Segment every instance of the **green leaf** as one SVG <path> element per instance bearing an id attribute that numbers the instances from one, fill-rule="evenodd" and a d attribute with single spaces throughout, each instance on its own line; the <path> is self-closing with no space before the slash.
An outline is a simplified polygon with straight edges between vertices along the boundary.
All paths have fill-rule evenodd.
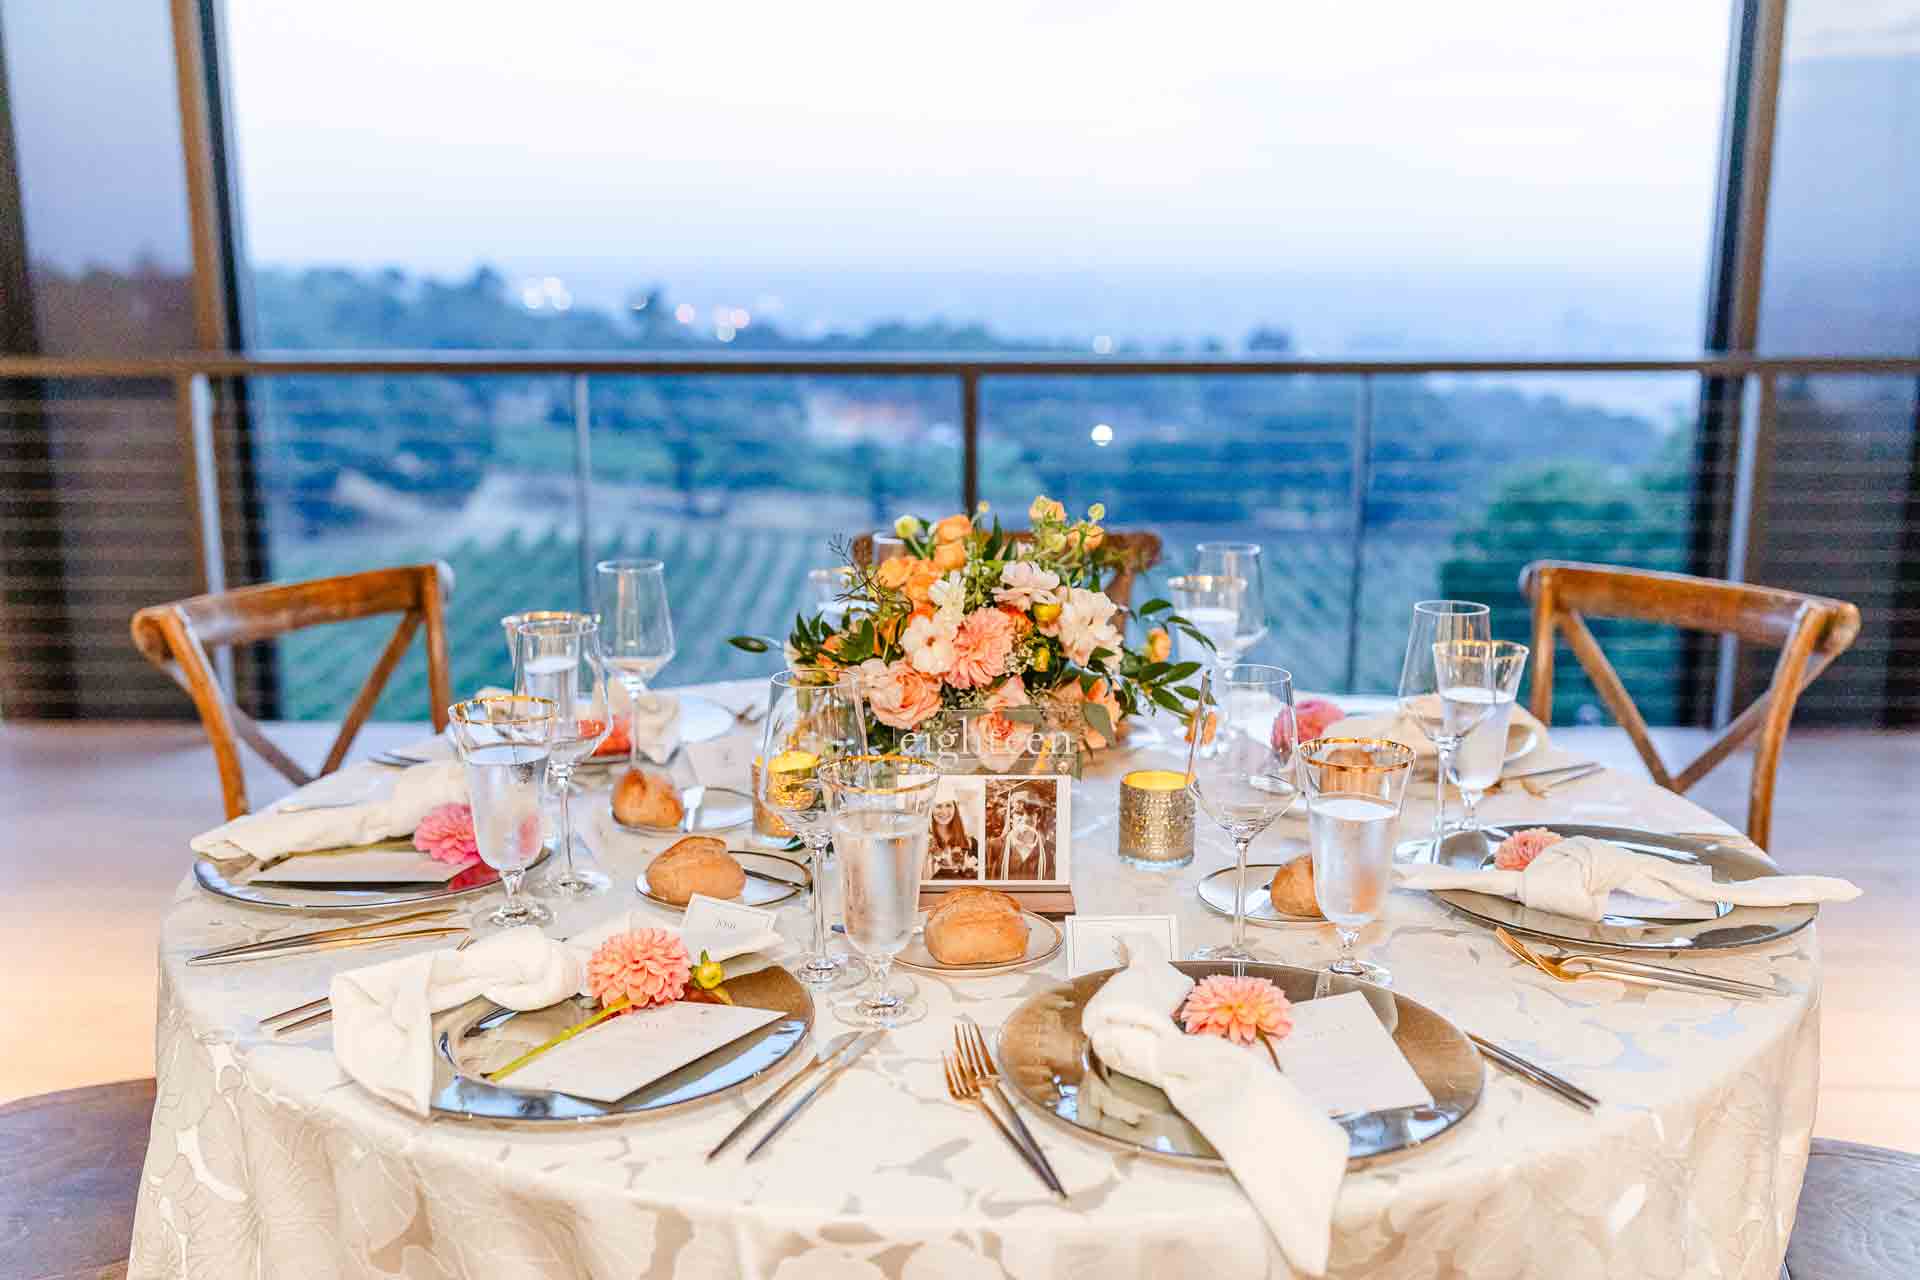
<path id="1" fill-rule="evenodd" d="M 1166 662 L 1156 662 L 1143 667 L 1139 672 L 1137 678 L 1144 682 L 1153 683 L 1166 676 L 1171 669 L 1171 664 Z M 1180 677 L 1171 677 L 1176 679 Z"/>
<path id="2" fill-rule="evenodd" d="M 1151 690 L 1152 700 L 1160 706 L 1177 714 L 1185 715 L 1186 706 L 1179 698 L 1164 688 L 1155 688 Z"/>
<path id="3" fill-rule="evenodd" d="M 1184 662 L 1171 667 L 1166 674 L 1166 679 L 1170 682 L 1176 682 L 1186 679 L 1200 670 L 1201 664 L 1197 662 Z"/>
<path id="4" fill-rule="evenodd" d="M 1136 611 L 1138 616 L 1144 618 L 1165 610 L 1172 609 L 1171 602 L 1161 598 L 1154 598 L 1141 607 Z"/>
<path id="5" fill-rule="evenodd" d="M 727 643 L 741 650 L 751 653 L 767 653 L 772 646 L 770 641 L 761 637 L 750 635 L 736 635 L 729 638 Z"/>
<path id="6" fill-rule="evenodd" d="M 1112 720 L 1106 707 L 1097 703 L 1088 702 L 1080 704 L 1083 718 L 1088 725 L 1110 742 L 1116 737 Z"/>
<path id="7" fill-rule="evenodd" d="M 1083 694 L 1090 694 L 1099 677 L 1091 674 L 1084 673 L 1079 676 L 1079 683 Z"/>
<path id="8" fill-rule="evenodd" d="M 1041 724 L 1044 720 L 1044 712 L 1042 708 L 1029 706 L 1018 706 L 1001 709 L 1000 714 L 1007 719 L 1016 723 L 1031 724 Z"/>
<path id="9" fill-rule="evenodd" d="M 1210 651 L 1214 651 L 1216 647 L 1213 641 L 1203 633 L 1188 625 L 1183 625 L 1179 628 L 1184 634 L 1196 642 L 1203 645 Z"/>

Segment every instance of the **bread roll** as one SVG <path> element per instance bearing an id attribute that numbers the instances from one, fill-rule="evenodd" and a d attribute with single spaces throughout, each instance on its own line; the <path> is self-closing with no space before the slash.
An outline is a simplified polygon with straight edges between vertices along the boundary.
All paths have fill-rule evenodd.
<path id="1" fill-rule="evenodd" d="M 722 900 L 736 898 L 744 888 L 746 877 L 738 861 L 728 853 L 724 841 L 710 836 L 690 836 L 680 840 L 655 857 L 645 870 L 649 889 L 654 896 L 677 905 L 685 905 L 695 893 Z"/>
<path id="2" fill-rule="evenodd" d="M 626 825 L 662 828 L 673 828 L 681 821 L 684 811 L 674 784 L 665 777 L 629 768 L 618 781 L 612 793 L 612 806 L 615 818 Z"/>
<path id="3" fill-rule="evenodd" d="M 1002 963 L 1020 959 L 1026 952 L 1029 928 L 1015 899 L 1001 891 L 978 887 L 965 887 L 946 892 L 930 912 L 924 931 L 927 948 L 938 962 L 952 965 Z"/>
<path id="4" fill-rule="evenodd" d="M 1270 885 L 1270 897 L 1276 910 L 1291 915 L 1312 918 L 1324 918 L 1316 900 L 1312 861 L 1311 857 L 1303 854 L 1280 866 L 1276 872 Z"/>

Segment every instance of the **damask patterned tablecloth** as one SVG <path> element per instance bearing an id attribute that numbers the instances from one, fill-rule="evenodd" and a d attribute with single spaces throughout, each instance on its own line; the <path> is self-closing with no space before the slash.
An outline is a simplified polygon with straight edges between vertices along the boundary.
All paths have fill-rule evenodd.
<path id="1" fill-rule="evenodd" d="M 1034 971 L 950 983 L 921 975 L 929 1018 L 888 1035 L 759 1161 L 703 1155 L 781 1077 L 659 1118 L 556 1131 L 414 1118 L 371 1097 L 337 1069 L 326 1027 L 276 1040 L 255 1019 L 323 993 L 332 972 L 403 953 L 394 947 L 187 970 L 186 955 L 286 928 L 296 921 L 205 896 L 185 882 L 163 926 L 159 999 L 158 1102 L 137 1211 L 131 1275 L 209 1277 L 764 1277 L 770 1280 L 943 1280 L 999 1276 L 1230 1280 L 1291 1274 L 1231 1179 L 1097 1147 L 1032 1118 L 1072 1201 L 1051 1199 L 976 1113 L 946 1099 L 938 1056 L 961 1012 L 994 1029 L 1022 999 L 1064 978 L 1064 955 Z M 1337 1202 L 1330 1275 L 1341 1277 L 1776 1277 L 1792 1222 L 1815 1112 L 1819 967 L 1815 930 L 1699 963 L 1730 976 L 1776 982 L 1782 994 L 1757 1003 L 1593 981 L 1560 986 L 1511 960 L 1487 931 L 1423 896 L 1396 891 L 1361 949 L 1390 966 L 1399 990 L 1587 1087 L 1607 1104 L 1591 1116 L 1490 1067 L 1481 1104 L 1456 1130 L 1429 1145 L 1349 1174 Z M 1230 845 L 1201 818 L 1197 861 L 1173 874 L 1130 870 L 1115 857 L 1116 778 L 1129 768 L 1184 763 L 1164 729 L 1159 743 L 1101 755 L 1074 791 L 1073 885 L 1082 913 L 1174 912 L 1184 948 L 1224 937 L 1230 925 L 1197 902 L 1195 882 L 1231 859 Z M 1483 805 L 1489 821 L 1617 823 L 1671 831 L 1730 830 L 1695 805 L 1641 781 L 1608 772 L 1538 800 L 1511 788 Z M 617 885 L 613 899 L 562 908 L 557 933 L 639 903 L 632 878 L 661 844 L 612 828 L 599 795 L 576 802 Z M 1298 926 L 1258 933 L 1287 963 L 1322 965 L 1335 951 L 1330 928 Z M 1255 843 L 1254 858 L 1278 862 L 1306 828 L 1289 818 Z M 1431 784 L 1416 784 L 1401 831 L 1420 832 L 1431 819 Z M 782 910 L 782 933 L 804 938 L 805 902 Z M 1559 761 L 1549 747 L 1529 767 Z M 839 1029 L 823 1008 L 819 1031 Z"/>

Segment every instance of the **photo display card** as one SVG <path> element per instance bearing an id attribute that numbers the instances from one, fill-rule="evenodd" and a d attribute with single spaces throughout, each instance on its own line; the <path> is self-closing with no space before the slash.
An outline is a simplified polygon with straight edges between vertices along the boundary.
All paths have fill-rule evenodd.
<path id="1" fill-rule="evenodd" d="M 922 872 L 922 891 L 943 891 L 971 884 L 1007 889 L 1064 888 L 1070 883 L 1072 778 L 1062 774 L 1020 775 L 982 775 L 952 774 L 941 777 L 932 811 L 927 853 Z"/>

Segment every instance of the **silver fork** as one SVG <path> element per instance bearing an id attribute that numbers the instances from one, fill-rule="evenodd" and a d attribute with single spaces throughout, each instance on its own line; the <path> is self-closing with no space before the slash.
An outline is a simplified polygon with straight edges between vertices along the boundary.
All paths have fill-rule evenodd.
<path id="1" fill-rule="evenodd" d="M 998 1084 L 998 1073 L 980 1028 L 969 1020 L 962 1020 L 955 1028 L 954 1038 L 956 1051 L 961 1067 L 979 1089 L 998 1098 L 1021 1142 L 1031 1156 L 1037 1170 L 1055 1193 L 1065 1199 L 1067 1194 L 1041 1147 L 1011 1101 Z"/>
<path id="2" fill-rule="evenodd" d="M 1047 1178 L 1038 1162 L 988 1104 L 980 1088 L 952 1052 L 942 1052 L 943 1064 L 948 1092 L 953 1101 L 970 1103 L 983 1112 L 1007 1142 L 1028 1166 L 1056 1195 L 1065 1196 Z"/>

